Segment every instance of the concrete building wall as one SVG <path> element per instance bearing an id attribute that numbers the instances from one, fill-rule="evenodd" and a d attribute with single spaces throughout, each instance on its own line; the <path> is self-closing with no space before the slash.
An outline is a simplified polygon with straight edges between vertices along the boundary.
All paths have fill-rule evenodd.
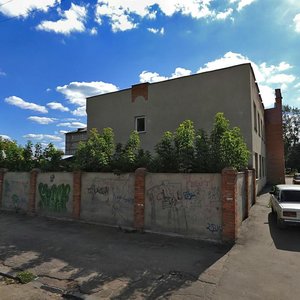
<path id="1" fill-rule="evenodd" d="M 202 128 L 210 132 L 216 112 L 224 112 L 226 118 L 230 120 L 231 125 L 240 127 L 249 149 L 252 145 L 251 129 L 250 102 L 250 76 L 252 76 L 251 68 L 248 64 L 233 67 L 179 78 L 151 84 L 143 84 L 140 89 L 135 88 L 93 97 L 87 99 L 88 129 L 96 128 L 100 130 L 105 127 L 113 128 L 116 141 L 125 143 L 131 131 L 135 130 L 135 117 L 146 116 L 146 129 L 144 133 L 140 133 L 141 145 L 144 149 L 152 151 L 155 145 L 160 141 L 162 134 L 166 131 L 174 131 L 184 120 L 189 119 L 193 121 L 196 129 Z"/>
<path id="2" fill-rule="evenodd" d="M 36 210 L 39 214 L 51 216 L 64 217 L 71 217 L 73 208 L 73 174 L 71 173 L 53 172 L 55 173 L 38 173 L 37 177 L 36 192 Z"/>
<path id="3" fill-rule="evenodd" d="M 111 173 L 83 173 L 82 176 L 81 203 L 81 211 L 80 215 L 81 219 L 94 222 L 113 225 L 133 227 L 134 183 L 134 173 L 129 173 L 122 175 L 115 175 Z"/>
<path id="4" fill-rule="evenodd" d="M 157 174 L 147 173 L 145 187 L 145 229 L 158 232 L 164 232 L 175 233 L 186 236 L 201 237 L 202 239 L 221 240 L 222 230 L 221 174 Z"/>
<path id="5" fill-rule="evenodd" d="M 2 205 L 3 208 L 9 210 L 22 211 L 26 212 L 28 210 L 29 196 L 30 174 L 23 172 L 6 172 L 4 178 L 3 186 Z"/>

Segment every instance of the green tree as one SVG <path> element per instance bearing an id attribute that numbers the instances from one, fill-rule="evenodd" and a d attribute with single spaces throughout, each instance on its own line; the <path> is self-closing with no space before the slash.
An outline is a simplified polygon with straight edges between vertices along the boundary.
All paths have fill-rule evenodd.
<path id="1" fill-rule="evenodd" d="M 194 153 L 195 149 L 194 145 L 195 135 L 195 131 L 193 123 L 191 120 L 185 120 L 184 122 L 180 124 L 175 133 L 174 136 L 175 149 L 177 156 L 179 171 L 182 172 L 191 172 L 194 160 Z"/>
<path id="2" fill-rule="evenodd" d="M 286 167 L 289 167 L 294 168 L 293 164 L 291 163 L 295 160 L 288 157 L 293 153 L 295 153 L 295 149 L 292 149 L 299 143 L 300 125 L 300 109 L 298 108 L 285 105 L 282 110 L 283 127 L 283 131 L 284 147 Z"/>
<path id="3" fill-rule="evenodd" d="M 206 132 L 202 129 L 200 129 L 197 133 L 195 139 L 195 152 L 194 171 L 204 173 L 212 171 L 211 170 L 211 157 L 210 148 L 211 150 L 210 140 Z"/>
<path id="4" fill-rule="evenodd" d="M 112 129 L 108 128 L 104 128 L 102 134 L 98 133 L 97 129 L 93 129 L 90 131 L 89 138 L 86 142 L 80 142 L 77 150 L 75 156 L 75 163 L 76 167 L 82 170 L 91 171 L 105 171 L 109 169 L 112 157 L 114 144 L 114 135 Z"/>
<path id="5" fill-rule="evenodd" d="M 49 143 L 45 149 L 43 151 L 43 159 L 41 162 L 40 168 L 45 171 L 59 171 L 61 168 L 61 166 L 63 151 L 56 149 L 54 145 L 51 143 Z"/>
<path id="6" fill-rule="evenodd" d="M 161 140 L 155 147 L 156 156 L 153 162 L 153 168 L 155 171 L 170 172 L 177 172 L 178 170 L 178 162 L 176 152 L 175 150 L 174 139 L 172 132 L 168 131 L 166 131 L 162 137 Z"/>
<path id="7" fill-rule="evenodd" d="M 221 158 L 220 164 L 222 168 L 227 167 L 233 167 L 239 170 L 243 169 L 247 167 L 250 153 L 248 149 L 246 144 L 241 136 L 240 129 L 235 126 L 233 129 L 225 131 L 221 138 L 220 144 Z"/>
<path id="8" fill-rule="evenodd" d="M 223 136 L 225 132 L 229 131 L 229 121 L 225 118 L 223 113 L 220 112 L 215 115 L 215 118 L 212 131 L 210 136 L 211 150 L 211 167 L 210 167 L 213 172 L 219 172 L 224 168 L 224 164 L 225 158 L 222 157 L 221 141 Z"/>
<path id="9" fill-rule="evenodd" d="M 11 171 L 21 171 L 24 158 L 23 157 L 23 149 L 14 141 L 7 140 L 0 137 L 0 165 L 1 167 L 9 169 Z"/>

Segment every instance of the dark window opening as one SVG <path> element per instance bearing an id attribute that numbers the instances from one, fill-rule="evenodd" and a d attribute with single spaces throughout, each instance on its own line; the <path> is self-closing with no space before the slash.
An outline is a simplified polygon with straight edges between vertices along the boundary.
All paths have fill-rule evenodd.
<path id="1" fill-rule="evenodd" d="M 145 117 L 137 117 L 136 120 L 136 128 L 135 128 L 137 132 L 144 132 L 146 131 L 145 122 Z"/>

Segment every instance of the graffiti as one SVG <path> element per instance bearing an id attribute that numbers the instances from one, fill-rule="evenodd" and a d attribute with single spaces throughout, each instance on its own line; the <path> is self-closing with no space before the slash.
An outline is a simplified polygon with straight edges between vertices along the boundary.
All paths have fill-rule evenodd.
<path id="1" fill-rule="evenodd" d="M 90 200 L 89 209 L 96 213 L 98 210 L 102 214 L 107 216 L 109 215 L 113 218 L 115 223 L 120 225 L 127 224 L 131 219 L 130 213 L 132 210 L 134 200 L 133 195 L 133 189 L 131 190 L 132 185 L 130 181 L 126 179 L 125 180 L 115 179 L 103 179 L 95 177 L 90 181 L 93 183 L 86 188 L 87 195 Z"/>
<path id="2" fill-rule="evenodd" d="M 24 182 L 17 180 L 5 180 L 4 183 L 3 205 L 4 208 L 16 210 L 15 211 L 17 212 L 21 210 L 27 211 L 27 207 L 28 199 L 27 200 L 28 193 L 28 187 L 29 183 L 28 182 Z"/>
<path id="3" fill-rule="evenodd" d="M 207 223 L 207 225 L 206 229 L 208 229 L 211 233 L 220 232 L 222 231 L 222 227 L 219 225 L 218 225 L 211 223 Z"/>
<path id="4" fill-rule="evenodd" d="M 196 197 L 195 193 L 188 191 L 184 192 L 183 191 L 184 199 L 189 200 L 191 200 Z"/>
<path id="5" fill-rule="evenodd" d="M 53 185 L 49 187 L 48 184 L 40 183 L 38 187 L 38 189 L 41 199 L 39 203 L 39 205 L 41 209 L 46 209 L 55 212 L 65 212 L 67 211 L 66 204 L 68 202 L 69 198 L 70 191 L 71 189 L 69 184 L 62 184 L 58 185 L 54 184 Z"/>
<path id="6" fill-rule="evenodd" d="M 94 184 L 92 184 L 88 189 L 88 193 L 92 195 L 92 201 L 94 201 L 97 195 L 97 194 L 102 195 L 108 195 L 109 193 L 109 187 L 107 186 L 97 186 Z"/>
<path id="7" fill-rule="evenodd" d="M 182 195 L 182 188 L 180 183 L 173 183 L 163 182 L 162 184 L 153 187 L 147 191 L 150 199 L 151 207 L 151 219 L 152 225 L 156 224 L 157 203 L 162 209 L 167 211 L 167 222 L 168 226 L 173 228 L 173 230 L 178 231 L 182 228 L 188 229 L 188 225 L 186 213 Z"/>

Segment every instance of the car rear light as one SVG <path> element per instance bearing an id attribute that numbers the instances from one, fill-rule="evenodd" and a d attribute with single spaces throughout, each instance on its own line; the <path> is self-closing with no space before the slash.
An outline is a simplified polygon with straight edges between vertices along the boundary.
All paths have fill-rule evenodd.
<path id="1" fill-rule="evenodd" d="M 284 217 L 296 217 L 297 216 L 295 211 L 284 211 L 283 214 Z"/>

